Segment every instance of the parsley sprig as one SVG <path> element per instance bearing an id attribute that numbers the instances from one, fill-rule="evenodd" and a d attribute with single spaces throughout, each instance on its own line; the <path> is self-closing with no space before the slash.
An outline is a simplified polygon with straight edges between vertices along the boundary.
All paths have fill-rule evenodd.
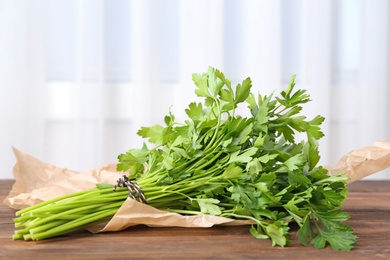
<path id="1" fill-rule="evenodd" d="M 264 96 L 251 93 L 252 82 L 248 77 L 233 89 L 229 79 L 220 71 L 210 67 L 207 73 L 193 75 L 197 96 L 203 98 L 203 102 L 191 102 L 186 110 L 189 119 L 183 124 L 176 124 L 172 113 L 164 119 L 167 126 L 144 127 L 137 133 L 157 147 L 148 151 L 146 147 L 139 161 L 131 161 L 126 158 L 140 152 L 134 150 L 120 156 L 118 170 L 127 170 L 136 167 L 141 171 L 131 171 L 132 177 L 147 178 L 157 172 L 159 177 L 156 183 L 173 192 L 182 193 L 189 191 L 194 192 L 179 203 L 183 206 L 167 205 L 167 209 L 185 214 L 204 213 L 242 219 L 252 219 L 256 224 L 249 230 L 255 238 L 270 238 L 273 245 L 284 246 L 288 244 L 288 223 L 293 219 L 300 227 L 298 236 L 301 243 L 305 245 L 310 241 L 317 248 L 325 247 L 328 242 L 334 250 L 349 250 L 356 241 L 356 236 L 352 234 L 352 229 L 340 222 L 348 220 L 348 215 L 339 208 L 347 195 L 346 178 L 339 176 L 328 177 L 326 169 L 316 166 L 320 158 L 317 141 L 324 135 L 319 128 L 325 118 L 318 116 L 310 120 L 301 114 L 302 105 L 311 100 L 305 90 L 295 90 L 295 75 L 291 79 L 286 90 L 281 92 L 279 96 Z M 236 114 L 236 107 L 246 103 L 250 111 L 251 117 L 243 117 Z M 141 166 L 145 162 L 142 158 L 156 158 L 144 173 Z M 307 140 L 297 142 L 295 137 L 296 133 L 306 134 Z M 179 189 L 173 191 L 172 186 Z"/>
<path id="2" fill-rule="evenodd" d="M 357 239 L 349 226 L 342 223 L 350 218 L 341 208 L 347 194 L 346 182 L 348 178 L 338 175 L 328 176 L 326 169 L 317 165 L 320 158 L 317 141 L 324 136 L 320 128 L 324 119 L 321 115 L 310 120 L 301 114 L 303 105 L 311 100 L 305 90 L 295 90 L 295 75 L 291 79 L 286 89 L 277 96 L 272 95 L 264 96 L 251 92 L 252 84 L 251 79 L 247 78 L 233 88 L 231 82 L 220 70 L 210 67 L 207 72 L 193 75 L 192 79 L 196 86 L 195 93 L 203 102 L 191 102 L 185 110 L 188 118 L 185 122 L 177 123 L 171 111 L 164 119 L 165 125 L 157 125 L 141 128 L 137 134 L 149 142 L 139 149 L 132 149 L 118 156 L 117 170 L 127 172 L 130 178 L 136 178 L 137 183 L 144 193 L 148 204 L 157 208 L 182 214 L 207 214 L 232 218 L 252 220 L 254 224 L 250 227 L 250 232 L 255 238 L 272 240 L 272 245 L 285 246 L 289 245 L 289 224 L 293 221 L 299 225 L 298 238 L 303 245 L 311 244 L 316 248 L 322 248 L 329 244 L 334 250 L 350 250 Z M 127 189 L 118 189 L 115 198 L 120 201 L 126 199 Z M 237 111 L 239 106 L 246 106 L 249 112 L 247 116 L 240 115 Z M 54 235 L 39 236 L 40 235 L 27 235 L 27 239 L 43 239 Z M 100 188 L 104 197 L 108 189 Z M 89 209 L 82 212 L 90 212 L 94 209 Z M 298 141 L 297 134 L 303 139 Z M 73 200 L 66 200 L 63 205 Z M 19 232 L 25 234 L 26 230 Z"/>

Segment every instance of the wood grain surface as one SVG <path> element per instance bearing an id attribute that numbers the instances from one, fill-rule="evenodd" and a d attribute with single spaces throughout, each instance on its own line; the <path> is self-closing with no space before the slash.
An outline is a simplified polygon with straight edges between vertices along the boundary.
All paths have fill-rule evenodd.
<path id="1" fill-rule="evenodd" d="M 86 231 L 77 232 L 69 235 L 42 241 L 12 241 L 12 235 L 14 231 L 13 220 L 15 210 L 6 207 L 2 202 L 10 190 L 13 182 L 12 180 L 0 180 L 0 199 L 1 203 L 0 212 L 0 259 L 7 259 L 390 259 L 390 181 L 359 181 L 349 185 L 350 191 L 344 208 L 352 217 L 347 223 L 353 227 L 359 239 L 353 250 L 348 252 L 342 252 L 334 251 L 328 247 L 320 250 L 300 245 L 296 237 L 297 225 L 291 224 L 291 245 L 287 247 L 272 247 L 270 240 L 258 240 L 251 236 L 248 226 L 228 227 L 218 226 L 204 229 L 186 228 L 152 228 L 141 226 L 133 227 L 124 231 L 98 234 L 92 234 Z"/>

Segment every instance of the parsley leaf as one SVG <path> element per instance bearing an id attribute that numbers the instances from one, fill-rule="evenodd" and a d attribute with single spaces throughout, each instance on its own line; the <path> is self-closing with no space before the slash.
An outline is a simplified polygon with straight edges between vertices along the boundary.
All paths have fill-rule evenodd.
<path id="1" fill-rule="evenodd" d="M 339 250 L 348 251 L 352 249 L 354 243 L 356 243 L 356 236 L 351 233 L 353 232 L 347 231 L 339 231 L 341 232 L 335 231 L 331 232 L 323 231 L 320 228 L 317 235 L 311 242 L 315 248 L 324 248 L 327 242 L 328 243 L 329 243 L 333 250 Z"/>

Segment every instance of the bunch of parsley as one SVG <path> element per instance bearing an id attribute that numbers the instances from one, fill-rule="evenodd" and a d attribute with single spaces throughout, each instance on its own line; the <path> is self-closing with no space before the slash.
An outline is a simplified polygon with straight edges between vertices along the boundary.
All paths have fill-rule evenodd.
<path id="1" fill-rule="evenodd" d="M 252 220 L 254 224 L 250 227 L 250 233 L 255 237 L 261 239 L 271 238 L 272 245 L 285 246 L 289 244 L 289 224 L 293 221 L 299 225 L 298 238 L 303 245 L 310 243 L 316 248 L 323 248 L 328 244 L 335 250 L 350 250 L 357 239 L 350 227 L 342 223 L 350 218 L 341 208 L 348 192 L 346 185 L 347 177 L 336 175 L 328 176 L 325 168 L 316 166 L 319 161 L 318 141 L 323 135 L 319 127 L 325 119 L 320 116 L 308 121 L 305 116 L 301 115 L 302 105 L 310 101 L 309 96 L 304 89 L 295 91 L 295 75 L 286 89 L 277 97 L 251 94 L 252 83 L 249 77 L 232 89 L 230 80 L 221 72 L 211 67 L 207 73 L 193 75 L 193 80 L 196 86 L 195 94 L 204 101 L 190 103 L 185 111 L 189 119 L 182 123 L 176 122 L 172 112 L 164 118 L 165 126 L 158 125 L 140 128 L 138 134 L 154 145 L 150 150 L 146 144 L 140 149 L 132 149 L 118 156 L 117 170 L 128 172 L 130 178 L 134 178 L 145 195 L 148 204 L 157 208 L 183 214 L 207 214 L 232 218 Z M 121 187 L 114 194 L 104 185 L 99 189 L 88 191 L 79 196 L 88 197 L 87 203 L 77 195 L 68 200 L 52 203 L 46 201 L 46 214 L 50 216 L 51 207 L 57 207 L 52 215 L 59 222 L 58 212 L 70 216 L 57 208 L 73 202 L 68 208 L 91 206 L 83 211 L 96 216 L 93 222 L 81 222 L 76 216 L 72 226 L 65 219 L 62 228 L 57 231 L 48 231 L 43 235 L 31 234 L 27 228 L 15 234 L 14 239 L 43 239 L 107 219 L 116 208 L 105 209 L 106 205 L 120 204 L 127 196 L 127 190 Z M 246 103 L 250 112 L 248 117 L 236 114 L 237 107 Z M 305 140 L 297 141 L 295 133 L 306 134 Z M 95 197 L 100 199 L 93 202 L 88 192 L 95 192 Z M 24 210 L 18 213 L 22 217 L 32 210 Z M 73 209 L 72 214 L 83 215 L 78 211 Z M 25 223 L 16 218 L 16 223 Z"/>

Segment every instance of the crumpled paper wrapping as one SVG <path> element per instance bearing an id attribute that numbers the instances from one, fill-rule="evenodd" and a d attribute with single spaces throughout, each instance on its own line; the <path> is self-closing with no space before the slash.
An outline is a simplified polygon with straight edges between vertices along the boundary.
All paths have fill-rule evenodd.
<path id="1" fill-rule="evenodd" d="M 117 179 L 124 175 L 115 171 L 115 164 L 111 164 L 84 172 L 78 172 L 63 168 L 60 168 L 43 162 L 33 157 L 14 148 L 13 150 L 16 158 L 16 163 L 13 169 L 13 173 L 15 178 L 15 182 L 10 192 L 6 198 L 3 204 L 16 209 L 20 209 L 63 195 L 83 190 L 95 188 L 97 183 L 111 183 L 115 184 Z"/>
<path id="2" fill-rule="evenodd" d="M 348 184 L 380 171 L 390 167 L 390 142 L 377 142 L 372 146 L 365 147 L 354 150 L 347 154 L 342 157 L 339 161 L 334 167 L 328 168 L 330 174 L 344 173 L 350 178 Z"/>
<path id="3" fill-rule="evenodd" d="M 88 230 L 95 233 L 100 232 L 119 231 L 135 225 L 146 225 L 150 227 L 175 227 L 198 228 L 204 228 L 211 227 L 215 225 L 239 225 L 252 224 L 252 221 L 240 220 L 235 220 L 223 217 L 207 215 L 198 215 L 184 216 L 176 213 L 163 211 L 141 203 L 132 199 L 128 198 L 115 215 L 109 222 L 103 225 L 98 225 L 95 227 L 89 228 Z"/>
<path id="4" fill-rule="evenodd" d="M 16 163 L 13 170 L 15 178 L 15 182 L 10 192 L 4 201 L 5 205 L 17 209 L 23 208 L 66 194 L 88 189 L 94 188 L 97 183 L 109 183 L 113 184 L 124 174 L 115 170 L 116 164 L 111 164 L 98 168 L 83 172 L 78 172 L 67 169 L 61 168 L 48 164 L 18 150 L 14 148 L 14 152 L 16 159 Z M 216 216 L 204 215 L 185 216 L 175 213 L 163 211 L 128 198 L 115 215 L 109 222 L 89 229 L 92 232 L 119 231 L 127 228 L 131 226 L 143 224 L 148 226 L 171 227 L 210 227 L 214 225 L 238 225 L 251 224 L 251 221 L 237 220 Z M 334 167 L 327 167 L 330 174 L 335 174 L 342 173 L 350 177 L 349 183 L 353 182 L 390 167 L 390 142 L 379 142 L 371 146 L 361 148 L 344 155 Z"/>

